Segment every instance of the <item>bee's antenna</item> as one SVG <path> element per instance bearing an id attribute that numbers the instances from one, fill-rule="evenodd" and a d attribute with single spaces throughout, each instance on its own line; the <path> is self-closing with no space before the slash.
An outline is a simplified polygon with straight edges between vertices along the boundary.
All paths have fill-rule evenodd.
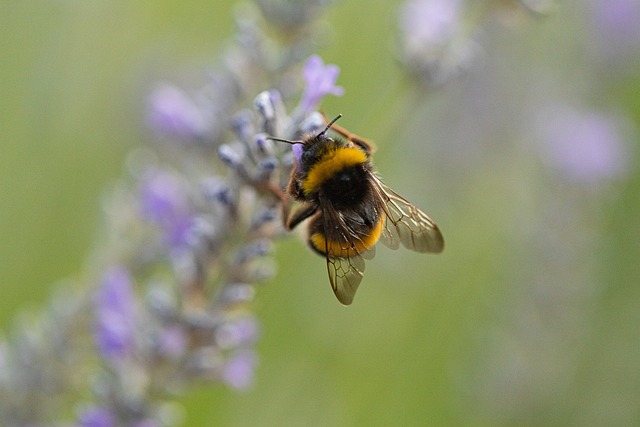
<path id="1" fill-rule="evenodd" d="M 321 132 L 317 135 L 320 136 L 326 133 L 336 121 L 342 117 L 342 114 L 338 114 L 334 119 L 329 122 L 322 132 Z"/>
<path id="2" fill-rule="evenodd" d="M 294 141 L 275 137 L 269 136 L 267 136 L 267 139 L 275 141 L 287 143 L 293 145 L 293 144 L 304 143 L 304 141 L 300 140 L 298 140 Z M 317 136 L 320 136 L 325 134 L 331 127 L 336 121 L 342 117 L 342 114 L 338 114 L 334 119 L 329 122 L 326 126 Z"/>
<path id="3" fill-rule="evenodd" d="M 267 139 L 275 141 L 287 143 L 292 145 L 295 144 L 304 142 L 300 140 L 296 141 L 295 141 L 284 139 L 279 138 L 270 136 L 267 136 Z"/>

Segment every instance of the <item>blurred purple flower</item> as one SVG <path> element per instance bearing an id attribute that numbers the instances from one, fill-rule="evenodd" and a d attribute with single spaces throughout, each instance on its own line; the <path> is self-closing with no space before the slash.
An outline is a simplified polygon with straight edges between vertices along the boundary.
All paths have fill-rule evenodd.
<path id="1" fill-rule="evenodd" d="M 405 3 L 401 11 L 400 22 L 400 26 L 405 36 L 405 41 L 412 50 L 423 51 L 426 49 L 441 46 L 450 42 L 457 32 L 459 27 L 460 15 L 460 4 L 459 0 L 412 0 Z"/>
<path id="2" fill-rule="evenodd" d="M 640 50 L 640 2 L 636 0 L 591 0 L 589 7 L 592 25 L 589 35 L 594 38 L 592 45 L 597 49 L 597 53 L 606 61 L 623 59 L 634 52 L 638 54 Z"/>
<path id="3" fill-rule="evenodd" d="M 222 372 L 222 379 L 229 386 L 238 390 L 246 390 L 253 384 L 253 380 L 257 358 L 253 352 L 246 350 L 235 352 L 228 360 L 227 360 Z"/>
<path id="4" fill-rule="evenodd" d="M 623 131 L 618 120 L 605 115 L 593 112 L 583 112 L 563 107 L 548 110 L 542 115 L 539 125 L 544 160 L 550 165 L 571 181 L 586 184 L 593 184 L 601 181 L 618 177 L 628 170 L 628 152 L 629 148 L 626 144 Z"/>
<path id="5" fill-rule="evenodd" d="M 303 70 L 303 74 L 306 84 L 300 104 L 303 111 L 307 113 L 315 109 L 322 98 L 327 95 L 343 96 L 344 88 L 336 85 L 340 70 L 338 66 L 331 64 L 325 66 L 323 61 L 318 55 L 313 55 L 306 62 Z"/>
<path id="6" fill-rule="evenodd" d="M 123 358 L 131 351 L 134 339 L 135 317 L 135 301 L 132 280 L 127 270 L 121 267 L 111 267 L 103 276 L 101 285 L 95 296 L 96 324 L 95 336 L 99 351 L 103 358 L 110 360 L 117 360 Z"/>
<path id="7" fill-rule="evenodd" d="M 216 342 L 220 347 L 225 349 L 237 347 L 246 344 L 254 342 L 257 338 L 258 334 L 258 323 L 254 317 L 250 316 L 244 316 L 246 317 L 231 321 L 219 327 L 216 333 Z"/>
<path id="8" fill-rule="evenodd" d="M 640 43 L 640 3 L 636 0 L 593 0 L 594 21 L 597 26 L 596 28 L 605 35 L 608 35 L 620 41 L 624 40 L 636 43 Z"/>
<path id="9" fill-rule="evenodd" d="M 477 45 L 471 36 L 468 28 L 464 28 L 462 20 L 462 8 L 460 0 L 408 0 L 401 9 L 399 20 L 400 31 L 402 35 L 401 58 L 408 70 L 421 81 L 429 85 L 438 86 L 466 72 L 474 62 L 478 52 Z"/>
<path id="10" fill-rule="evenodd" d="M 201 109 L 181 90 L 170 84 L 162 83 L 157 86 L 150 96 L 147 121 L 152 128 L 158 131 L 182 138 L 195 137 L 202 137 L 207 131 L 207 121 Z"/>
<path id="11" fill-rule="evenodd" d="M 78 417 L 78 427 L 116 427 L 116 421 L 112 414 L 105 408 L 94 406 L 90 406 L 81 412 Z"/>
<path id="12" fill-rule="evenodd" d="M 180 246 L 185 243 L 193 221 L 185 188 L 177 178 L 169 173 L 155 170 L 146 173 L 141 180 L 141 208 L 143 217 L 153 221 L 164 230 L 167 243 L 172 247 Z"/>
<path id="13" fill-rule="evenodd" d="M 184 330 L 178 326 L 171 326 L 160 333 L 159 350 L 161 354 L 170 359 L 179 359 L 185 352 L 187 348 L 187 337 Z"/>

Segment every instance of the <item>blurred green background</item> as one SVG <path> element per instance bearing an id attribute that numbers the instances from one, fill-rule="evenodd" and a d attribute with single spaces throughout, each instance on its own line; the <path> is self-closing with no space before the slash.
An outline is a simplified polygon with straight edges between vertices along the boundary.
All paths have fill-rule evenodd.
<path id="1" fill-rule="evenodd" d="M 342 125 L 378 143 L 377 164 L 387 182 L 439 221 L 448 247 L 442 255 L 430 256 L 380 249 L 351 308 L 341 307 L 331 293 L 323 260 L 307 251 L 295 236 L 278 244 L 278 276 L 259 290 L 256 310 L 264 328 L 259 346 L 260 362 L 254 389 L 239 394 L 220 387 L 199 386 L 187 392 L 185 425 L 640 425 L 640 266 L 640 179 L 637 148 L 630 150 L 629 170 L 623 177 L 593 190 L 557 183 L 534 156 L 513 121 L 534 124 L 529 107 L 535 82 L 543 79 L 550 98 L 583 102 L 602 111 L 624 112 L 635 128 L 640 122 L 640 73 L 633 67 L 610 74 L 607 67 L 593 68 L 589 60 L 586 10 L 571 1 L 544 19 L 493 19 L 481 37 L 484 53 L 471 78 L 425 95 L 416 112 L 404 111 L 396 91 L 400 73 L 393 52 L 397 1 L 348 0 L 334 5 L 325 17 L 335 30 L 318 53 L 342 69 L 339 83 L 347 89 L 343 98 L 327 98 L 322 107 L 326 112 L 345 114 Z M 100 229 L 100 202 L 110 184 L 122 176 L 126 153 L 150 137 L 144 126 L 145 97 L 155 80 L 197 81 L 232 33 L 232 1 L 2 1 L 0 9 L 0 322 L 6 331 L 17 313 L 44 305 L 56 280 L 80 275 Z M 486 145 L 470 145 L 464 139 L 484 124 Z M 545 243 L 541 229 L 565 243 L 566 253 Z M 387 124 L 412 112 L 412 121 Z"/>

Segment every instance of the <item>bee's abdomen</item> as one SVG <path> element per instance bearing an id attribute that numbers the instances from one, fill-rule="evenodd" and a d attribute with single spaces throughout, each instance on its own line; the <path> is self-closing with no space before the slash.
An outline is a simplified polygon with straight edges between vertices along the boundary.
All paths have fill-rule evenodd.
<path id="1" fill-rule="evenodd" d="M 385 220 L 384 216 L 381 216 L 373 223 L 365 225 L 361 224 L 355 227 L 350 230 L 351 235 L 346 240 L 344 235 L 336 230 L 325 230 L 322 224 L 322 218 L 318 217 L 311 225 L 308 243 L 311 248 L 320 255 L 327 255 L 337 258 L 346 258 L 362 253 L 376 244 L 381 236 Z M 357 224 L 350 224 L 354 226 Z"/>

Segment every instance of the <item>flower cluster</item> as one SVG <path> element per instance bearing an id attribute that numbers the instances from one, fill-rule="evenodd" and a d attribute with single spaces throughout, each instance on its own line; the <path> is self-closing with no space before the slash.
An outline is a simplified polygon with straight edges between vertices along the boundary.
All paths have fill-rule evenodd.
<path id="1" fill-rule="evenodd" d="M 408 70 L 420 80 L 430 85 L 438 86 L 458 76 L 466 70 L 475 54 L 476 48 L 472 38 L 464 34 L 463 15 L 463 3 L 458 0 L 412 0 L 405 3 L 400 16 L 400 28 L 402 32 L 402 42 L 401 51 L 402 59 Z"/>
<path id="2" fill-rule="evenodd" d="M 639 3 L 627 0 L 590 0 L 567 10 L 561 18 L 548 16 L 568 26 L 563 20 L 571 14 L 574 30 L 563 33 L 567 45 L 531 54 L 516 43 L 508 41 L 510 33 L 501 33 L 520 23 L 517 30 L 531 40 L 545 31 L 527 25 L 523 17 L 536 18 L 560 5 L 554 0 L 517 0 L 500 2 L 421 0 L 407 0 L 400 14 L 400 58 L 414 81 L 429 87 L 455 82 L 460 95 L 444 93 L 455 118 L 423 116 L 424 124 L 416 132 L 423 141 L 447 141 L 424 152 L 424 159 L 436 150 L 443 167 L 435 163 L 427 170 L 436 170 L 433 176 L 447 189 L 448 203 L 455 203 L 456 194 L 478 189 L 476 179 L 486 173 L 501 183 L 499 192 L 482 195 L 482 209 L 488 208 L 499 221 L 495 227 L 507 230 L 509 249 L 503 280 L 494 282 L 506 296 L 498 321 L 477 341 L 486 358 L 468 382 L 493 424 L 518 424 L 531 408 L 556 408 L 569 405 L 564 399 L 579 374 L 575 360 L 580 360 L 595 320 L 592 310 L 597 303 L 597 293 L 608 286 L 600 280 L 603 241 L 611 238 L 602 231 L 607 203 L 614 201 L 634 170 L 637 153 L 632 117 L 626 115 L 624 106 L 612 105 L 611 82 L 622 76 L 637 74 L 640 42 Z M 503 43 L 499 52 L 486 50 L 481 64 L 474 62 L 481 46 L 491 46 L 491 41 Z M 568 75 L 560 72 L 573 54 L 581 58 Z M 483 251 L 487 244 L 485 237 L 479 244 Z M 459 207 L 466 210 L 468 200 L 463 200 Z M 412 107 L 423 114 L 428 108 Z M 416 142 L 414 149 L 424 149 Z"/>
<path id="3" fill-rule="evenodd" d="M 318 56 L 311 56 L 305 68 L 306 77 L 312 69 L 316 79 L 330 82 L 319 88 L 307 86 L 297 111 L 304 112 L 295 117 L 287 115 L 280 93 L 275 90 L 262 92 L 255 98 L 253 108 L 239 111 L 230 118 L 234 139 L 217 145 L 218 166 L 212 165 L 204 170 L 170 168 L 157 161 L 139 166 L 138 195 L 140 216 L 148 225 L 148 235 L 141 250 L 142 258 L 127 268 L 119 264 L 107 270 L 95 296 L 95 332 L 99 353 L 104 361 L 106 372 L 99 382 L 98 405 L 87 406 L 80 414 L 82 425 L 93 426 L 96 418 L 113 419 L 133 425 L 158 425 L 158 415 L 168 412 L 151 397 L 190 380 L 209 380 L 224 383 L 234 389 L 245 389 L 251 385 L 257 356 L 252 348 L 259 334 L 259 324 L 250 311 L 255 285 L 273 276 L 273 268 L 267 260 L 273 249 L 273 240 L 283 233 L 280 195 L 292 163 L 291 148 L 285 144 L 275 144 L 267 136 L 276 135 L 291 138 L 323 126 L 323 117 L 311 110 L 324 95 L 340 93 L 335 85 L 338 69 L 334 66 L 324 66 Z M 141 302 L 135 297 L 134 282 L 139 277 L 147 293 Z M 165 115 L 170 123 L 179 122 Z"/>
<path id="4" fill-rule="evenodd" d="M 399 48 L 400 58 L 407 72 L 417 81 L 429 87 L 437 87 L 467 74 L 480 55 L 481 46 L 478 40 L 483 29 L 491 23 L 490 18 L 495 15 L 513 15 L 523 11 L 533 14 L 547 14 L 554 5 L 554 0 L 510 0 L 501 2 L 458 0 L 408 0 L 403 5 L 400 11 L 398 22 L 400 37 Z"/>
<path id="5" fill-rule="evenodd" d="M 60 407 L 76 407 L 76 425 L 89 427 L 125 425 L 151 427 L 175 424 L 178 415 L 167 398 L 191 381 L 213 381 L 241 391 L 250 387 L 258 358 L 253 348 L 261 329 L 251 307 L 257 285 L 273 276 L 273 241 L 284 233 L 281 215 L 282 192 L 293 161 L 290 145 L 273 143 L 269 136 L 295 139 L 324 125 L 324 118 L 314 110 L 325 95 L 342 95 L 343 89 L 335 84 L 340 70 L 334 65 L 325 65 L 320 57 L 312 55 L 301 65 L 321 3 L 299 4 L 296 9 L 307 17 L 306 27 L 291 27 L 286 19 L 263 2 L 263 17 L 250 8 L 238 17 L 238 44 L 230 46 L 223 56 L 223 66 L 212 73 L 204 87 L 192 93 L 166 82 L 158 84 L 150 95 L 147 122 L 159 140 L 154 146 L 131 153 L 131 181 L 120 184 L 105 203 L 107 246 L 94 278 L 95 285 L 72 291 L 65 289 L 64 311 L 50 313 L 38 322 L 40 330 L 32 328 L 0 346 L 0 419 L 3 425 L 33 425 L 56 418 Z M 295 46 L 270 43 L 263 27 L 270 26 L 289 33 Z M 297 96 L 300 100 L 290 116 L 284 102 L 292 102 Z M 280 12 L 291 12 L 291 8 L 281 5 Z"/>

